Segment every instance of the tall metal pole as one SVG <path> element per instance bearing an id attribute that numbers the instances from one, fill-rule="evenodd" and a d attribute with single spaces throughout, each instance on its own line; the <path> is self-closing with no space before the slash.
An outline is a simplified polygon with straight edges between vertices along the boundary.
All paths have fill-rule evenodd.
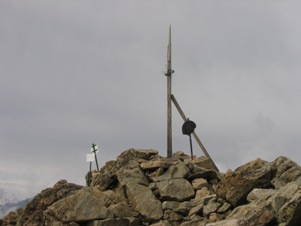
<path id="1" fill-rule="evenodd" d="M 173 71 L 172 72 L 171 63 L 171 25 L 169 28 L 169 39 L 167 53 L 167 71 L 165 75 L 167 76 L 167 156 L 168 158 L 172 157 L 172 113 L 171 94 L 171 79 Z"/>

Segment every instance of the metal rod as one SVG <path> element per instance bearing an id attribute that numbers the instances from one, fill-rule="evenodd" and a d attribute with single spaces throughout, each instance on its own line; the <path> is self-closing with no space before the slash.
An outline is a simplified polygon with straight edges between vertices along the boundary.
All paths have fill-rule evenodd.
<path id="1" fill-rule="evenodd" d="M 190 144 L 191 156 L 191 160 L 193 160 L 193 153 L 192 142 L 191 135 L 189 135 Z"/>
<path id="2" fill-rule="evenodd" d="M 88 175 L 88 186 L 92 185 L 91 184 L 92 178 L 92 163 L 90 160 L 90 169 Z"/>
<path id="3" fill-rule="evenodd" d="M 207 151 L 203 145 L 199 138 L 195 132 L 192 133 L 196 141 L 199 145 L 203 152 L 205 156 L 209 158 L 211 161 L 215 170 L 219 172 L 219 170 L 212 159 Z M 177 101 L 174 95 L 171 95 L 171 99 L 173 102 L 179 113 L 184 121 L 188 120 L 187 119 L 185 115 Z"/>
<path id="4" fill-rule="evenodd" d="M 97 169 L 98 172 L 99 170 L 99 168 L 97 159 L 96 152 L 94 152 L 95 158 Z"/>

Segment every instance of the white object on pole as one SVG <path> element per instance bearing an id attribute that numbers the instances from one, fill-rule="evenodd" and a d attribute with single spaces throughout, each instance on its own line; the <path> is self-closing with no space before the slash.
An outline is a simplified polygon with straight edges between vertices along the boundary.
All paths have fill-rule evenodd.
<path id="1" fill-rule="evenodd" d="M 95 161 L 95 157 L 93 153 L 92 154 L 88 153 L 87 155 L 86 153 L 86 160 L 87 162 L 91 162 Z"/>

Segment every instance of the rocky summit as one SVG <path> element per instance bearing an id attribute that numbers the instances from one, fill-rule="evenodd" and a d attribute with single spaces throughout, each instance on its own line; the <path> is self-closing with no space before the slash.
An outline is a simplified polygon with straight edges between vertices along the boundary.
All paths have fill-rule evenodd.
<path id="1" fill-rule="evenodd" d="M 293 161 L 285 157 L 279 157 L 271 163 L 258 158 L 239 167 L 233 171 L 229 170 L 225 173 L 216 172 L 209 159 L 205 157 L 195 158 L 193 160 L 182 152 L 177 152 L 170 158 L 160 157 L 157 150 L 137 150 L 131 149 L 124 152 L 114 161 L 107 162 L 99 172 L 93 171 L 91 185 L 83 187 L 63 180 L 56 183 L 53 188 L 49 188 L 36 195 L 24 208 L 8 214 L 0 221 L 0 225 L 35 226 L 45 225 L 52 226 L 146 226 L 240 226 L 252 226 L 269 225 L 294 226 L 301 225 L 301 168 Z"/>

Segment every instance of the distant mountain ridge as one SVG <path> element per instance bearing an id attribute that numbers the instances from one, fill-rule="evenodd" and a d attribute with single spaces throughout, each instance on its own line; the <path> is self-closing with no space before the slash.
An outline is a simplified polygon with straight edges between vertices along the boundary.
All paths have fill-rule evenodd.
<path id="1" fill-rule="evenodd" d="M 6 203 L 10 203 L 17 202 L 18 201 L 14 194 L 12 194 L 8 192 L 2 188 L 0 188 L 0 206 L 3 205 L 5 205 Z"/>
<path id="2" fill-rule="evenodd" d="M 0 189 L 0 218 L 1 218 L 5 215 L 11 211 L 14 211 L 20 208 L 23 208 L 30 200 L 29 198 L 21 201 L 17 199 L 15 195 L 6 191 L 5 189 L 1 188 Z"/>
<path id="3" fill-rule="evenodd" d="M 10 203 L 12 202 L 10 202 L 0 205 L 0 218 L 1 218 L 10 212 L 10 211 L 14 211 L 21 208 L 24 208 L 26 205 L 30 200 L 30 198 L 17 202 Z"/>

